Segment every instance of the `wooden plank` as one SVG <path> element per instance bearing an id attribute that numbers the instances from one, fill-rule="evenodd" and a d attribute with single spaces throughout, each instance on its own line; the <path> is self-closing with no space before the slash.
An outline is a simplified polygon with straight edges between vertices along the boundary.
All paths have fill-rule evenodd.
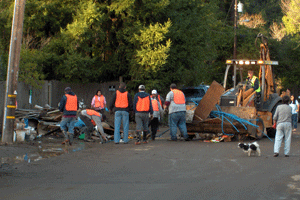
<path id="1" fill-rule="evenodd" d="M 237 97 L 237 101 L 236 105 L 239 106 L 241 102 L 242 97 L 242 93 L 243 91 L 241 88 Z"/>
<path id="2" fill-rule="evenodd" d="M 243 101 L 243 105 L 244 107 L 248 105 L 249 105 L 252 106 L 250 105 L 254 106 L 254 102 L 253 102 L 255 94 L 257 93 L 255 91 L 245 99 Z"/>
<path id="3" fill-rule="evenodd" d="M 236 115 L 238 117 L 244 119 L 255 119 L 256 117 L 256 108 L 254 107 L 243 107 L 227 106 L 221 106 L 221 111 L 224 112 Z"/>
<path id="4" fill-rule="evenodd" d="M 218 118 L 215 118 L 211 119 L 207 119 L 203 121 L 199 122 L 195 121 L 191 124 L 187 124 L 187 131 L 190 133 L 194 132 L 201 133 L 222 133 L 222 120 Z M 233 123 L 239 131 L 238 133 L 235 128 L 229 123 L 225 121 L 224 120 L 223 127 L 223 131 L 228 134 L 247 134 L 247 132 L 243 126 L 240 123 L 236 122 Z"/>
<path id="5" fill-rule="evenodd" d="M 224 93 L 224 89 L 222 85 L 221 85 L 215 81 L 213 81 L 206 93 L 200 102 L 195 111 L 195 115 L 193 120 L 200 121 L 204 120 L 208 117 L 210 113 L 214 108 L 220 99 L 221 95 Z"/>
<path id="6" fill-rule="evenodd" d="M 247 91 L 243 91 L 243 99 L 246 99 L 249 95 L 253 93 L 254 89 L 252 88 L 248 89 Z"/>

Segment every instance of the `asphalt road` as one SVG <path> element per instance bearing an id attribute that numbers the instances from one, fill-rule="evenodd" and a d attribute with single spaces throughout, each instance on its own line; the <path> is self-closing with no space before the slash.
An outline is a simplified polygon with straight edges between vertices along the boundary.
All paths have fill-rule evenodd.
<path id="1" fill-rule="evenodd" d="M 283 145 L 279 157 L 273 158 L 273 142 L 265 138 L 259 141 L 262 157 L 253 156 L 249 157 L 237 148 L 238 142 L 206 143 L 198 140 L 189 142 L 183 141 L 171 142 L 164 138 L 147 144 L 135 145 L 132 140 L 129 144 L 118 144 L 110 143 L 101 145 L 97 144 L 90 148 L 72 153 L 65 153 L 59 156 L 28 163 L 20 163 L 11 168 L 0 171 L 0 199 L 99 199 L 193 199 L 300 199 L 300 169 L 299 165 L 300 151 L 299 147 L 300 141 L 300 133 L 294 133 L 292 140 L 291 156 L 287 158 L 283 156 Z"/>

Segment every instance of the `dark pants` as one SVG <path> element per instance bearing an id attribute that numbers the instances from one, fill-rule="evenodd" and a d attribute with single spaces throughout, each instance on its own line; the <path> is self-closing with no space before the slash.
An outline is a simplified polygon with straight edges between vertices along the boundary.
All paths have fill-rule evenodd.
<path id="1" fill-rule="evenodd" d="M 297 129 L 298 118 L 298 114 L 296 113 L 297 114 L 292 114 L 292 127 L 293 129 Z"/>
<path id="2" fill-rule="evenodd" d="M 93 131 L 94 126 L 89 118 L 83 115 L 81 115 L 79 116 L 82 121 L 84 122 L 86 126 L 82 128 L 82 131 L 80 132 L 85 133 L 85 139 L 90 139 Z"/>
<path id="3" fill-rule="evenodd" d="M 152 140 L 155 140 L 156 134 L 158 129 L 159 123 L 159 122 L 158 118 L 153 118 L 150 122 L 149 126 L 151 126 L 151 136 Z"/>
<path id="4" fill-rule="evenodd" d="M 149 117 L 149 113 L 135 113 L 136 128 L 137 138 L 138 143 L 141 139 L 140 134 L 141 131 L 143 131 L 143 141 L 146 141 L 147 140 L 146 136 L 147 136 L 148 129 Z"/>

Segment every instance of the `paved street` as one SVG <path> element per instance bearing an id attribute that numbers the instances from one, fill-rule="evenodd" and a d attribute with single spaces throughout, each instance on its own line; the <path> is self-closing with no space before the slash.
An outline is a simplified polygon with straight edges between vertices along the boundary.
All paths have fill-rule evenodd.
<path id="1" fill-rule="evenodd" d="M 249 157 L 237 148 L 238 141 L 215 143 L 207 143 L 197 140 L 189 142 L 181 141 L 174 142 L 168 141 L 164 138 L 137 146 L 132 141 L 128 144 L 122 144 L 116 145 L 112 142 L 103 145 L 95 144 L 90 148 L 70 153 L 65 153 L 61 155 L 28 163 L 19 163 L 10 168 L 0 170 L 0 199 L 114 199 L 300 199 L 300 147 L 300 134 L 293 134 L 291 154 L 289 158 L 283 157 L 283 147 L 278 158 L 273 158 L 273 142 L 265 138 L 259 142 L 262 153 L 262 157 Z"/>

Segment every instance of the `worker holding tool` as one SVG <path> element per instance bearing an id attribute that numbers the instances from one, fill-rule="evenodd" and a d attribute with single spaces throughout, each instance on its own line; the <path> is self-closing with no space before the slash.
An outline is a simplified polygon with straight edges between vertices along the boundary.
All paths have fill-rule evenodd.
<path id="1" fill-rule="evenodd" d="M 153 112 L 150 95 L 149 94 L 145 92 L 145 86 L 143 85 L 138 86 L 139 91 L 136 95 L 135 94 L 133 107 L 135 112 L 136 129 L 137 137 L 137 141 L 134 143 L 137 145 L 141 144 L 140 139 L 140 132 L 144 131 L 143 132 L 143 142 L 144 144 L 148 143 L 147 141 L 147 137 L 146 137 L 148 132 L 149 116 L 150 116 L 151 120 L 153 116 Z"/>
<path id="2" fill-rule="evenodd" d="M 119 144 L 120 140 L 121 137 L 120 132 L 121 123 L 123 123 L 123 138 L 124 144 L 128 143 L 129 123 L 129 112 L 132 111 L 132 99 L 130 94 L 126 89 L 126 84 L 122 81 L 119 86 L 119 88 L 114 95 L 111 102 L 110 103 L 110 107 L 109 105 L 110 112 L 115 112 L 114 123 L 114 140 L 115 144 Z"/>
<path id="3" fill-rule="evenodd" d="M 78 108 L 78 102 L 76 94 L 72 91 L 70 87 L 66 87 L 64 91 L 65 93 L 62 98 L 59 105 L 59 110 L 64 113 L 63 114 L 62 119 L 60 123 L 60 127 L 64 135 L 65 139 L 65 141 L 61 144 L 67 144 L 68 142 L 71 146 L 72 145 L 74 133 L 74 125 L 76 122 L 76 116 Z"/>
<path id="4" fill-rule="evenodd" d="M 170 92 L 167 94 L 165 103 L 164 108 L 165 109 L 169 108 L 169 119 L 170 133 L 171 137 L 170 141 L 177 141 L 177 134 L 176 136 L 177 130 L 177 126 L 186 141 L 190 141 L 190 138 L 188 137 L 186 125 L 186 106 L 185 97 L 184 93 L 180 90 L 178 90 L 176 85 L 177 84 L 173 83 L 170 86 Z"/>
<path id="5" fill-rule="evenodd" d="M 84 123 L 86 126 L 82 128 L 81 132 L 84 133 L 85 133 L 85 140 L 87 140 L 91 139 L 92 132 L 95 125 L 97 126 L 97 130 L 101 133 L 98 136 L 102 137 L 104 141 L 108 141 L 109 137 L 108 136 L 104 131 L 102 125 L 102 120 L 105 120 L 102 114 L 94 110 L 91 109 L 81 110 L 79 117 Z"/>
<path id="6" fill-rule="evenodd" d="M 103 114 L 104 113 L 104 109 L 108 109 L 106 107 L 106 98 L 102 94 L 101 90 L 97 90 L 96 94 L 93 98 L 91 104 L 92 109 L 93 109 Z"/>

